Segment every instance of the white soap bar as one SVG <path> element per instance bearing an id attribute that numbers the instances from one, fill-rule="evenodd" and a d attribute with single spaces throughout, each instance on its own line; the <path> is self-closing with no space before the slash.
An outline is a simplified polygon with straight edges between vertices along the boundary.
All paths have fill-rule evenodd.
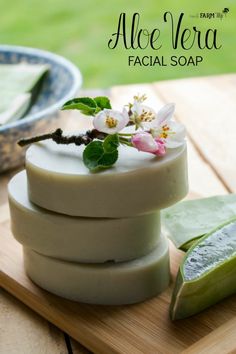
<path id="1" fill-rule="evenodd" d="M 28 187 L 30 200 L 41 207 L 57 212 L 75 216 L 100 217 L 124 217 L 146 213 L 172 205 L 184 197 L 188 192 L 186 145 L 174 149 L 170 149 L 164 157 L 155 157 L 151 153 L 139 152 L 134 148 L 119 146 L 119 158 L 113 168 L 94 173 L 90 173 L 83 163 L 82 158 L 83 147 L 72 145 L 58 145 L 52 141 L 48 141 L 32 145 L 26 152 L 26 167 L 28 179 Z"/>
<path id="2" fill-rule="evenodd" d="M 143 301 L 156 295 L 166 289 L 169 283 L 170 278 L 169 271 L 169 256 L 167 240 L 161 237 L 160 242 L 156 249 L 147 255 L 138 259 L 129 262 L 115 263 L 110 262 L 103 264 L 88 264 L 67 262 L 44 256 L 28 248 L 24 248 L 24 252 L 25 268 L 28 275 L 36 284 L 50 292 L 65 298 L 86 303 L 109 305 L 114 305 L 129 304 Z"/>
<path id="3" fill-rule="evenodd" d="M 42 254 L 66 260 L 82 262 L 104 262 L 109 260 L 120 261 L 130 260 L 144 255 L 150 252 L 157 244 L 160 233 L 160 212 L 128 218 L 114 219 L 73 217 L 55 213 L 38 207 L 28 200 L 26 172 L 22 171 L 13 177 L 8 186 L 9 202 L 11 217 L 11 225 L 12 231 L 16 239 L 23 245 L 33 249 Z"/>

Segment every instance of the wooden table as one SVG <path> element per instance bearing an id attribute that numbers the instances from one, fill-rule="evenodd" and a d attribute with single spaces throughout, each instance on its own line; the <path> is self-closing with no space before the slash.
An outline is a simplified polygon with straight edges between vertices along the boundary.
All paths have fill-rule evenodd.
<path id="1" fill-rule="evenodd" d="M 187 127 L 188 137 L 190 192 L 188 198 L 204 197 L 236 191 L 236 74 L 211 77 L 207 77 L 158 82 L 154 83 L 112 87 L 110 90 L 99 90 L 91 92 L 83 92 L 82 95 L 97 95 L 106 94 L 110 96 L 114 106 L 118 107 L 131 99 L 134 94 L 141 93 L 147 93 L 150 105 L 157 108 L 165 102 L 176 102 L 176 119 L 184 123 Z M 0 288 L 0 354 L 22 353 L 26 354 L 51 353 L 92 353 L 57 328 L 32 311 L 4 290 Z M 199 336 L 201 338 L 184 350 L 184 353 L 212 353 L 217 354 L 236 353 L 236 307 L 232 305 L 226 317 L 222 311 L 222 317 L 219 323 L 211 324 L 212 330 L 208 330 L 206 335 Z M 7 193 L 6 188 L 8 180 L 16 171 L 0 176 L 0 222 L 6 219 L 6 211 Z M 86 118 L 69 121 L 69 128 L 83 128 L 87 125 Z M 172 354 L 166 346 L 160 353 Z M 144 354 L 155 354 L 149 352 Z"/>

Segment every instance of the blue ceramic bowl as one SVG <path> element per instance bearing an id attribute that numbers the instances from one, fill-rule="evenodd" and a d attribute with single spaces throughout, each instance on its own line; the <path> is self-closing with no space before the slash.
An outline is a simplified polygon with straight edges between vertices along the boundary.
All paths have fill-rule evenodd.
<path id="1" fill-rule="evenodd" d="M 50 131 L 62 125 L 62 116 L 58 111 L 64 103 L 75 96 L 82 84 L 82 77 L 78 68 L 69 61 L 62 57 L 52 53 L 37 49 L 17 46 L 0 45 L 0 64 L 14 64 L 22 62 L 37 63 L 45 63 L 50 65 L 50 71 L 45 80 L 36 101 L 28 113 L 24 118 L 8 124 L 0 126 L 0 173 L 14 167 L 18 166 L 23 163 L 25 150 L 17 146 L 17 141 L 21 138 L 38 134 Z"/>

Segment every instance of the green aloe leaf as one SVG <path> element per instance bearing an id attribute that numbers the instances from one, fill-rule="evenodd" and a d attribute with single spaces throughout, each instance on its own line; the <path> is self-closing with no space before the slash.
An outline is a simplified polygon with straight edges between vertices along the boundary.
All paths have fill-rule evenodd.
<path id="1" fill-rule="evenodd" d="M 172 298 L 170 309 L 170 315 L 173 320 L 185 318 L 195 314 L 218 302 L 228 296 L 236 292 L 236 219 L 234 218 L 215 229 L 206 235 L 191 247 L 185 256 L 179 270 Z"/>
<path id="2" fill-rule="evenodd" d="M 204 236 L 205 235 L 201 236 L 198 238 L 192 240 L 188 242 L 183 245 L 182 245 L 180 249 L 185 252 L 187 252 L 198 240 Z"/>
<path id="3" fill-rule="evenodd" d="M 103 142 L 98 140 L 93 141 L 86 146 L 83 153 L 83 161 L 86 166 L 90 171 L 95 172 L 100 169 L 107 168 L 111 167 L 118 159 L 118 154 L 119 138 L 117 134 L 109 135 L 105 138 Z"/>
<path id="4" fill-rule="evenodd" d="M 236 216 L 236 194 L 230 194 L 228 195 L 216 196 L 208 198 L 199 199 L 186 201 L 178 203 L 177 204 L 162 211 L 162 232 L 173 242 L 176 247 L 186 251 L 193 243 L 219 225 Z"/>

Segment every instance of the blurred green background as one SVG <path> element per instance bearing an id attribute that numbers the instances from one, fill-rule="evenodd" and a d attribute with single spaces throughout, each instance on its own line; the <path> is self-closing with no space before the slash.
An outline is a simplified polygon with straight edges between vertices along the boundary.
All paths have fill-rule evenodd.
<path id="1" fill-rule="evenodd" d="M 195 1 L 183 0 L 179 1 L 169 0 L 158 1 L 154 0 L 137 1 L 129 0 L 110 1 L 106 0 L 19 0 L 0 0 L 0 42 L 4 44 L 15 44 L 43 48 L 61 54 L 70 59 L 80 67 L 84 78 L 84 87 L 107 87 L 113 85 L 140 82 L 147 82 L 184 77 L 234 72 L 236 67 L 235 37 L 236 33 L 236 5 L 234 0 L 222 1 L 217 0 L 209 2 L 202 0 Z M 112 33 L 116 32 L 118 17 L 121 12 L 127 12 L 129 23 L 133 12 L 139 12 L 141 16 L 140 27 L 151 30 L 156 27 L 160 28 L 163 47 L 160 51 L 147 50 L 143 51 L 127 50 L 121 47 L 111 50 L 106 46 Z M 163 15 L 164 11 L 172 11 L 176 21 L 181 11 L 185 13 L 183 25 L 191 28 L 195 25 L 203 31 L 209 28 L 217 28 L 219 32 L 219 40 L 222 44 L 222 50 L 199 50 L 195 49 L 190 51 L 179 50 L 173 51 L 170 45 L 171 24 L 164 24 Z M 204 55 L 204 61 L 198 67 L 194 66 L 162 67 L 158 66 L 152 67 L 128 67 L 128 55 L 156 55 L 168 57 L 172 55 Z M 222 19 L 205 19 L 193 18 L 189 15 L 194 15 L 200 12 L 221 12 L 225 7 L 229 8 L 229 13 Z"/>

